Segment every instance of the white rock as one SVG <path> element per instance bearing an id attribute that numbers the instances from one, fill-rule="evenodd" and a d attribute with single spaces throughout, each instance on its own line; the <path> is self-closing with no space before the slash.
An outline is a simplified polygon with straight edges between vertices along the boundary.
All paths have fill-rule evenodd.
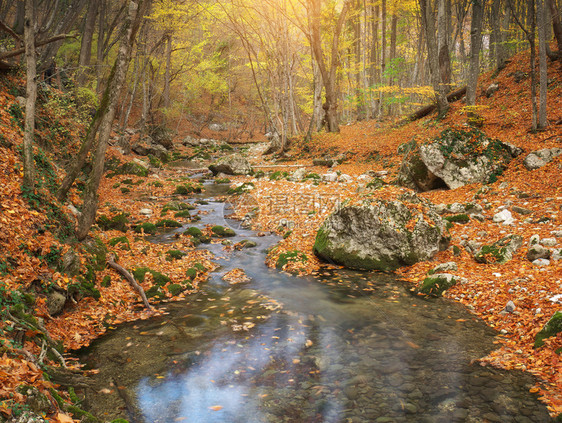
<path id="1" fill-rule="evenodd" d="M 512 300 L 509 300 L 505 307 L 505 311 L 509 312 L 507 313 L 512 313 L 514 312 L 516 307 Z"/>
<path id="2" fill-rule="evenodd" d="M 343 174 L 338 177 L 338 182 L 344 183 L 348 183 L 353 181 L 353 179 L 351 176 L 346 174 Z"/>
<path id="3" fill-rule="evenodd" d="M 557 242 L 556 238 L 545 238 L 541 240 L 540 239 L 540 244 L 547 247 L 554 247 L 557 243 Z"/>
<path id="4" fill-rule="evenodd" d="M 508 210 L 502 210 L 501 212 L 497 213 L 493 216 L 493 221 L 497 223 L 503 223 L 504 225 L 508 225 L 513 224 L 514 220 L 510 211 Z"/>
<path id="5" fill-rule="evenodd" d="M 139 213 L 144 216 L 151 216 L 153 214 L 153 210 L 148 208 L 144 208 L 139 210 Z"/>
<path id="6" fill-rule="evenodd" d="M 532 262 L 532 264 L 541 267 L 545 267 L 550 265 L 550 260 L 546 259 L 537 259 Z"/>
<path id="7" fill-rule="evenodd" d="M 322 176 L 322 180 L 326 182 L 336 182 L 338 178 L 338 177 L 337 173 L 333 172 L 329 172 L 323 175 Z"/>
<path id="8" fill-rule="evenodd" d="M 540 236 L 537 234 L 535 234 L 531 236 L 529 240 L 529 246 L 530 246 L 541 243 L 540 242 Z"/>
<path id="9" fill-rule="evenodd" d="M 549 297 L 549 301 L 553 302 L 554 303 L 562 303 L 562 294 L 557 294 L 550 298 Z"/>

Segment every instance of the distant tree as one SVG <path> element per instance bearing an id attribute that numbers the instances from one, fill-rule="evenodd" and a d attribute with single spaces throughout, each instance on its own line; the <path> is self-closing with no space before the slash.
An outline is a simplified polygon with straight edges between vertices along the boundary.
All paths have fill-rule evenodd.
<path id="1" fill-rule="evenodd" d="M 470 56 L 469 75 L 467 85 L 466 103 L 469 107 L 475 105 L 476 101 L 476 94 L 478 77 L 480 72 L 480 53 L 482 42 L 482 33 L 483 17 L 485 4 L 485 0 L 472 0 L 472 12 L 471 29 L 470 33 L 471 37 Z"/>
<path id="2" fill-rule="evenodd" d="M 446 95 L 447 87 L 442 83 L 439 66 L 438 47 L 435 35 L 435 24 L 434 11 L 431 0 L 418 0 L 419 6 L 420 8 L 421 20 L 426 42 L 430 72 L 431 83 L 435 92 L 435 99 L 437 104 L 438 114 L 445 114 L 449 108 L 449 104 Z"/>

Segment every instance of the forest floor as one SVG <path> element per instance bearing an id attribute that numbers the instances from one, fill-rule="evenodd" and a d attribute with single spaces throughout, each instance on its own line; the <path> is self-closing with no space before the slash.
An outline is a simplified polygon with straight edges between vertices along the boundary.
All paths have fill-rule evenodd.
<path id="1" fill-rule="evenodd" d="M 18 80 L 5 81 L 0 97 L 0 289 L 2 308 L 14 311 L 0 321 L 0 417 L 15 415 L 29 397 L 21 388 L 22 384 L 33 386 L 51 401 L 43 415 L 49 421 L 72 422 L 67 405 L 74 395 L 58 387 L 64 403 L 51 390 L 56 384 L 44 376 L 44 364 L 57 365 L 58 357 L 42 354 L 46 332 L 55 342 L 62 341 L 67 351 L 81 348 L 120 322 L 149 317 L 158 311 L 144 309 L 137 295 L 115 271 L 104 265 L 107 253 L 115 253 L 121 266 L 132 271 L 142 266 L 150 269 L 141 285 L 147 290 L 161 273 L 167 277 L 158 294 L 165 300 L 183 298 L 196 291 L 214 267 L 211 254 L 194 246 L 191 236 L 178 236 L 171 245 L 149 243 L 144 231 L 136 232 L 132 229 L 143 223 L 163 224 L 162 219 L 176 220 L 185 225 L 194 216 L 173 208 L 187 196 L 177 188 L 197 189 L 197 183 L 189 181 L 185 169 L 168 166 L 152 170 L 148 177 L 109 172 L 101 183 L 97 228 L 92 231 L 92 241 L 104 244 L 103 254 L 93 253 L 71 239 L 65 228 L 71 232 L 75 219 L 68 204 L 80 205 L 80 190 L 73 190 L 65 206 L 53 199 L 54 188 L 64 173 L 61 166 L 50 165 L 43 155 L 50 157 L 64 149 L 68 161 L 77 148 L 83 126 L 73 124 L 45 101 L 42 119 L 51 124 L 39 124 L 39 186 L 37 194 L 21 194 L 22 166 L 18 149 L 22 141 L 21 108 L 17 108 Z M 459 245 L 464 238 L 489 244 L 508 234 L 523 235 L 524 245 L 507 264 L 478 264 L 462 247 L 457 257 L 451 249 L 438 253 L 434 260 L 399 269 L 397 276 L 415 286 L 438 264 L 455 260 L 459 268 L 454 273 L 469 280 L 446 291 L 445 297 L 462 303 L 498 331 L 498 349 L 482 359 L 481 364 L 528 371 L 537 377 L 537 385 L 531 389 L 547 404 L 552 415 L 562 414 L 562 361 L 556 351 L 562 347 L 562 333 L 546 340 L 544 347 L 533 349 L 534 336 L 562 305 L 550 298 L 562 292 L 562 274 L 559 261 L 542 268 L 533 265 L 526 258 L 527 240 L 533 235 L 551 239 L 553 232 L 562 230 L 562 155 L 539 170 L 527 171 L 522 162 L 527 153 L 541 148 L 562 147 L 562 63 L 553 64 L 549 72 L 549 129 L 539 133 L 530 133 L 531 105 L 529 98 L 528 56 L 520 53 L 494 79 L 490 73 L 481 78 L 479 89 L 483 91 L 491 82 L 497 82 L 500 88 L 490 99 L 481 94 L 478 100 L 486 134 L 521 147 L 524 151 L 492 185 L 473 184 L 454 190 L 442 190 L 419 194 L 437 204 L 464 203 L 487 200 L 486 220 L 451 227 L 452 245 Z M 391 122 L 366 121 L 342 127 L 341 134 L 318 134 L 308 143 L 295 141 L 282 163 L 260 154 L 258 145 L 242 149 L 256 168 L 268 171 L 269 177 L 231 177 L 233 187 L 248 181 L 255 185 L 248 195 L 239 196 L 260 209 L 253 227 L 285 236 L 268 258 L 268 264 L 275 267 L 281 254 L 302 251 L 307 257 L 306 262 L 290 260 L 283 270 L 299 273 L 320 273 L 324 265 L 312 253 L 317 228 L 339 201 L 359 201 L 367 195 L 389 198 L 408 190 L 391 185 L 369 191 L 357 177 L 368 171 L 382 172 L 384 181 L 391 183 L 399 169 L 402 157 L 397 152 L 398 146 L 415 138 L 420 142 L 433 138 L 446 128 L 464 128 L 467 118 L 462 102 L 452 103 L 450 113 L 438 122 L 434 115 L 396 128 Z M 329 169 L 311 165 L 313 158 L 345 156 L 345 160 L 331 170 L 351 176 L 348 182 L 297 182 L 286 179 L 300 164 L 310 173 L 322 175 Z M 523 217 L 514 212 L 515 225 L 505 226 L 490 219 L 502 206 L 511 209 L 514 205 L 526 208 L 532 213 Z M 47 296 L 54 288 L 76 293 L 69 295 L 61 314 L 49 314 Z M 89 270 L 72 274 L 62 259 L 77 254 L 82 268 Z M 107 160 L 116 166 L 133 160 L 110 147 Z M 102 225 L 104 215 L 110 219 L 123 214 L 125 226 Z M 42 319 L 43 324 L 25 325 L 24 316 Z M 193 155 L 193 148 L 177 150 L 177 158 Z M 502 313 L 509 299 L 516 305 L 514 313 Z M 68 368 L 79 368 L 69 355 L 65 355 Z M 181 251 L 187 254 L 175 260 L 169 251 Z"/>

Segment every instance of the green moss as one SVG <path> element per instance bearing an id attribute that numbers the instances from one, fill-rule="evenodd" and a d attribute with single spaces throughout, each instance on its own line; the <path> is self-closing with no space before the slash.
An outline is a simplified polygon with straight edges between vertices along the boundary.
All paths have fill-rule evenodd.
<path id="1" fill-rule="evenodd" d="M 200 245 L 201 244 L 201 240 L 200 239 L 195 237 L 191 237 L 190 240 L 193 246 L 196 247 Z"/>
<path id="2" fill-rule="evenodd" d="M 201 272 L 206 272 L 207 270 L 207 269 L 204 265 L 199 262 L 195 262 L 193 266 L 194 268 Z"/>
<path id="3" fill-rule="evenodd" d="M 186 270 L 186 277 L 192 280 L 196 278 L 198 272 L 196 268 L 192 267 Z"/>
<path id="4" fill-rule="evenodd" d="M 321 180 L 321 176 L 319 174 L 311 172 L 311 173 L 306 174 L 303 179 L 306 180 L 312 180 L 319 181 Z"/>
<path id="5" fill-rule="evenodd" d="M 544 344 L 544 339 L 554 336 L 562 331 L 562 312 L 556 311 L 543 328 L 535 337 L 534 348 L 542 347 Z"/>
<path id="6" fill-rule="evenodd" d="M 142 166 L 136 163 L 132 162 L 127 162 L 129 163 L 124 163 L 120 165 L 108 167 L 113 168 L 112 173 L 107 176 L 112 177 L 116 175 L 134 175 L 142 177 L 147 177 L 149 173 L 149 170 Z"/>
<path id="7" fill-rule="evenodd" d="M 183 233 L 199 239 L 200 238 L 203 236 L 203 233 L 199 228 L 195 227 L 190 227 Z"/>
<path id="8" fill-rule="evenodd" d="M 230 194 L 241 194 L 249 191 L 255 188 L 255 184 L 251 182 L 246 182 L 235 188 L 230 188 L 227 193 Z"/>
<path id="9" fill-rule="evenodd" d="M 185 288 L 182 285 L 178 284 L 170 284 L 167 288 L 169 293 L 173 296 L 175 296 L 182 292 Z"/>
<path id="10" fill-rule="evenodd" d="M 366 188 L 377 190 L 382 188 L 382 187 L 386 185 L 386 182 L 383 180 L 379 178 L 375 178 L 369 182 L 366 186 Z"/>
<path id="11" fill-rule="evenodd" d="M 222 237 L 232 237 L 236 235 L 235 231 L 230 228 L 226 228 L 222 226 L 218 225 L 211 227 L 211 231 L 217 236 Z"/>
<path id="12" fill-rule="evenodd" d="M 155 234 L 157 230 L 157 226 L 154 224 L 149 222 L 145 222 L 141 224 L 136 226 L 134 230 L 137 234 L 143 232 L 147 234 Z"/>
<path id="13" fill-rule="evenodd" d="M 132 272 L 135 279 L 136 280 L 140 283 L 144 282 L 145 276 L 145 275 L 147 272 L 151 272 L 151 269 L 147 267 L 141 267 L 136 269 Z"/>
<path id="14" fill-rule="evenodd" d="M 438 276 L 432 276 L 425 278 L 420 287 L 418 291 L 423 294 L 437 297 L 442 296 L 443 292 L 455 285 L 457 281 L 454 277 L 449 280 L 447 278 Z"/>
<path id="15" fill-rule="evenodd" d="M 299 262 L 303 264 L 307 262 L 308 258 L 305 253 L 298 250 L 291 250 L 293 251 L 288 251 L 279 255 L 278 259 L 276 263 L 276 268 L 281 269 L 290 262 Z"/>
<path id="16" fill-rule="evenodd" d="M 163 227 L 168 228 L 181 227 L 182 225 L 181 223 L 175 220 L 169 219 L 161 219 L 154 225 L 157 227 Z"/>
<path id="17" fill-rule="evenodd" d="M 168 211 L 172 210 L 177 212 L 182 211 L 194 210 L 195 206 L 191 204 L 183 202 L 177 201 L 173 202 L 170 202 L 166 204 L 163 208 L 161 212 L 161 215 L 165 215 Z"/>
<path id="18" fill-rule="evenodd" d="M 159 286 L 163 286 L 170 282 L 171 280 L 168 276 L 162 273 L 155 271 L 151 271 L 151 273 L 153 277 L 154 284 Z"/>
<path id="19" fill-rule="evenodd" d="M 187 254 L 179 250 L 171 249 L 166 252 L 167 257 L 166 258 L 167 261 L 179 260 L 186 256 Z"/>
<path id="20" fill-rule="evenodd" d="M 226 184 L 230 183 L 230 179 L 226 178 L 218 178 L 213 182 L 216 184 Z"/>
<path id="21" fill-rule="evenodd" d="M 187 210 L 181 210 L 183 211 L 176 212 L 174 215 L 175 218 L 189 218 L 190 216 L 190 212 Z"/>
<path id="22" fill-rule="evenodd" d="M 202 188 L 201 184 L 197 184 L 187 183 L 188 184 L 184 184 L 176 186 L 174 193 L 180 195 L 188 195 L 192 193 L 198 193 L 202 192 L 203 186 Z"/>
<path id="23" fill-rule="evenodd" d="M 129 222 L 127 213 L 120 213 L 110 218 L 104 215 L 102 215 L 97 219 L 96 223 L 103 231 L 112 230 L 112 229 L 117 230 L 124 232 L 128 231 L 128 224 Z"/>
<path id="24" fill-rule="evenodd" d="M 130 244 L 128 238 L 125 236 L 120 236 L 122 237 L 117 237 L 110 239 L 109 244 L 110 246 L 114 247 L 119 244 L 120 249 L 123 250 L 130 250 Z"/>
<path id="25" fill-rule="evenodd" d="M 466 214 L 458 214 L 450 216 L 445 216 L 443 219 L 449 222 L 454 223 L 459 223 L 464 224 L 469 222 L 470 221 L 470 217 Z"/>
<path id="26" fill-rule="evenodd" d="M 287 179 L 289 176 L 288 172 L 284 171 L 275 171 L 269 176 L 269 180 L 274 181 L 282 179 Z"/>
<path id="27" fill-rule="evenodd" d="M 155 285 L 154 285 L 145 291 L 147 298 L 151 298 L 156 297 L 162 298 L 165 296 L 163 292 L 159 286 Z"/>
<path id="28" fill-rule="evenodd" d="M 111 286 L 111 277 L 109 275 L 105 275 L 100 285 L 103 287 L 107 287 Z"/>

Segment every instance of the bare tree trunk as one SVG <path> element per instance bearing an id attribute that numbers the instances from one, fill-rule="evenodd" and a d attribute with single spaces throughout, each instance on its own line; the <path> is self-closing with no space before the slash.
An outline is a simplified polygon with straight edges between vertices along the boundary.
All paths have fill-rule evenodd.
<path id="1" fill-rule="evenodd" d="M 555 0 L 546 0 L 547 3 L 550 9 L 552 20 L 552 26 L 555 37 L 557 42 L 558 50 L 559 55 L 562 55 L 562 26 L 560 16 L 560 12 L 556 6 Z"/>
<path id="2" fill-rule="evenodd" d="M 77 79 L 78 85 L 82 86 L 86 83 L 87 77 L 87 69 L 90 65 L 91 61 L 91 56 L 92 42 L 98 10 L 98 2 L 94 1 L 88 4 L 88 10 L 85 22 L 78 64 Z"/>
<path id="3" fill-rule="evenodd" d="M 471 35 L 471 45 L 469 75 L 467 83 L 467 92 L 466 103 L 469 107 L 475 105 L 476 101 L 476 94 L 478 78 L 480 70 L 480 62 L 479 58 L 482 42 L 482 29 L 483 13 L 485 5 L 485 0 L 474 0 L 472 10 Z"/>
<path id="4" fill-rule="evenodd" d="M 322 45 L 320 20 L 321 20 L 321 0 L 308 0 L 310 17 L 309 21 L 311 33 L 310 38 L 313 53 L 321 73 L 325 91 L 325 102 L 323 106 L 326 128 L 328 132 L 339 132 L 339 127 L 337 111 L 338 105 L 337 88 L 336 81 L 339 62 L 338 55 L 340 36 L 349 6 L 349 0 L 345 1 L 337 21 L 332 40 L 330 59 L 329 66 L 325 61 Z"/>
<path id="5" fill-rule="evenodd" d="M 125 24 L 126 36 L 122 39 L 117 57 L 104 94 L 107 99 L 107 107 L 102 111 L 102 115 L 97 146 L 95 151 L 92 171 L 84 192 L 84 200 L 82 213 L 79 219 L 76 235 L 79 240 L 85 239 L 94 221 L 97 209 L 98 189 L 103 172 L 106 151 L 120 91 L 125 78 L 136 34 L 143 18 L 148 0 L 130 0 L 129 9 Z"/>
<path id="6" fill-rule="evenodd" d="M 98 29 L 96 60 L 97 91 L 99 95 L 103 90 L 103 86 L 102 81 L 104 73 L 103 67 L 104 55 L 105 25 L 106 15 L 106 0 L 99 0 Z"/>
<path id="7" fill-rule="evenodd" d="M 446 113 L 449 107 L 449 104 L 446 97 L 446 89 L 441 82 L 438 61 L 438 52 L 437 43 L 435 37 L 435 23 L 432 9 L 430 5 L 430 0 L 418 0 L 426 42 L 428 54 L 428 60 L 432 85 L 435 92 L 435 94 L 438 112 L 440 115 Z"/>
<path id="8" fill-rule="evenodd" d="M 547 117 L 547 86 L 548 82 L 547 69 L 547 61 L 546 46 L 547 42 L 546 37 L 547 30 L 546 9 L 545 0 L 537 0 L 537 22 L 539 46 L 539 97 L 538 124 L 537 129 L 542 130 L 548 126 Z"/>
<path id="9" fill-rule="evenodd" d="M 451 85 L 451 66 L 448 40 L 449 38 L 449 34 L 447 30 L 447 17 L 445 0 L 438 0 L 438 53 L 441 82 L 447 86 L 447 90 L 449 90 Z"/>
<path id="10" fill-rule="evenodd" d="M 164 108 L 170 108 L 170 85 L 171 69 L 172 63 L 171 65 L 172 47 L 172 35 L 171 33 L 167 35 L 166 46 L 166 66 L 164 80 L 164 89 L 163 93 L 164 101 Z"/>
<path id="11" fill-rule="evenodd" d="M 35 25 L 34 0 L 25 0 L 24 39 L 26 63 L 26 81 L 27 79 L 26 94 L 25 119 L 23 145 L 24 167 L 24 175 L 23 184 L 24 188 L 32 192 L 35 190 L 35 176 L 33 152 L 33 141 L 35 130 L 35 108 L 37 92 L 36 67 L 35 34 Z"/>

